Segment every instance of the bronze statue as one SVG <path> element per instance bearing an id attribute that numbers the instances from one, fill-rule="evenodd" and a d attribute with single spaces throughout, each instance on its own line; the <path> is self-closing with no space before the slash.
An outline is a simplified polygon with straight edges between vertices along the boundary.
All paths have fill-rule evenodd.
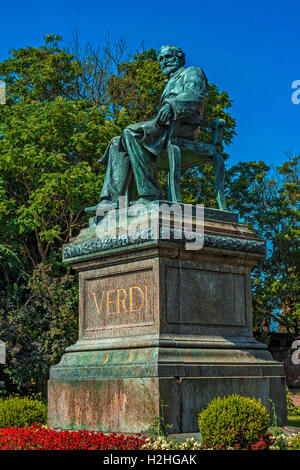
<path id="1" fill-rule="evenodd" d="M 146 203 L 163 198 L 157 175 L 157 164 L 172 135 L 186 143 L 195 141 L 199 133 L 202 120 L 207 88 L 207 79 L 202 69 L 195 66 L 185 68 L 185 55 L 179 47 L 173 46 L 162 46 L 158 52 L 158 59 L 163 74 L 167 76 L 166 85 L 161 97 L 161 107 L 156 117 L 152 120 L 131 125 L 124 129 L 121 135 L 112 139 L 99 163 L 108 166 L 98 205 L 84 209 L 89 213 L 95 213 L 100 205 L 118 208 L 119 196 L 124 196 L 132 183 L 134 177 L 138 196 L 138 202 Z M 217 172 L 216 179 L 217 201 L 220 209 L 225 209 L 225 204 L 223 192 L 224 169 L 220 171 L 223 160 L 220 154 L 213 157 L 215 167 Z M 177 160 L 179 172 L 176 179 L 180 179 L 180 164 Z M 180 195 L 175 200 L 180 201 Z"/>

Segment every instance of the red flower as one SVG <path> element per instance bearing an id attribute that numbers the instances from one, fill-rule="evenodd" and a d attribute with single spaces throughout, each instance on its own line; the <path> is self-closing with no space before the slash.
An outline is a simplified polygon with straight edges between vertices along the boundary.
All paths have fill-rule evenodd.
<path id="1" fill-rule="evenodd" d="M 89 450 L 128 449 L 140 449 L 145 442 L 146 437 L 140 436 L 126 436 L 113 434 L 106 436 L 101 432 L 79 431 L 57 431 L 43 427 L 41 424 L 36 423 L 31 426 L 22 428 L 13 427 L 0 429 L 0 450 Z"/>

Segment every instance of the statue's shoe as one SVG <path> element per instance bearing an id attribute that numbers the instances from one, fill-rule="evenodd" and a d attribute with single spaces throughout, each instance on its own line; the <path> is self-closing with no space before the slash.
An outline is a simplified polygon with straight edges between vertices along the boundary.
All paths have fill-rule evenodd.
<path id="1" fill-rule="evenodd" d="M 159 200 L 159 198 L 153 198 L 141 197 L 141 198 L 135 201 L 133 201 L 129 204 L 131 205 L 140 204 L 149 204 L 151 203 Z"/>
<path id="2" fill-rule="evenodd" d="M 109 200 L 102 200 L 101 202 L 94 206 L 91 206 L 84 209 L 86 213 L 91 214 L 96 214 L 99 209 L 102 211 L 102 210 L 106 211 L 115 209 L 116 208 L 116 204 Z"/>

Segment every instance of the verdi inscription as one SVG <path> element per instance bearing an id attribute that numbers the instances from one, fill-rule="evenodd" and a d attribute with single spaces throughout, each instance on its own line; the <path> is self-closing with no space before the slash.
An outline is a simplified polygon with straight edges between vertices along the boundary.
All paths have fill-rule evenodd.
<path id="1" fill-rule="evenodd" d="M 96 292 L 92 292 L 94 299 L 98 315 L 109 315 L 114 314 L 139 312 L 143 307 L 147 308 L 148 304 L 148 285 L 144 286 L 133 286 L 126 288 L 111 289 L 106 291 L 104 289 L 98 296 Z"/>
<path id="2" fill-rule="evenodd" d="M 152 270 L 145 270 L 101 277 L 86 278 L 83 282 L 83 291 L 84 297 L 82 306 L 84 310 L 84 319 L 82 327 L 84 332 L 95 333 L 100 330 L 141 325 L 151 325 L 153 322 L 153 305 Z"/>

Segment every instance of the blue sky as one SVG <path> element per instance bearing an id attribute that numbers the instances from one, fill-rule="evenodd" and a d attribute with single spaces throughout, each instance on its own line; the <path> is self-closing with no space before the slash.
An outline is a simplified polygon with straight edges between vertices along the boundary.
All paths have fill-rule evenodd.
<path id="1" fill-rule="evenodd" d="M 30 1 L 5 2 L 1 5 L 0 60 L 8 58 L 8 49 L 41 45 L 43 36 L 53 33 L 62 35 L 65 40 L 70 40 L 77 27 L 82 43 L 89 41 L 96 45 L 102 45 L 108 31 L 113 41 L 124 35 L 130 49 L 136 51 L 144 40 L 146 47 L 157 49 L 164 44 L 174 44 L 182 47 L 187 56 L 187 65 L 198 65 L 203 67 L 209 80 L 217 84 L 220 89 L 227 91 L 234 102 L 231 111 L 237 122 L 237 135 L 227 152 L 231 155 L 229 166 L 239 161 L 264 160 L 267 164 L 281 165 L 286 158 L 286 152 L 300 153 L 299 123 L 300 119 L 300 105 L 292 104 L 292 82 L 300 79 L 299 36 L 300 2 L 296 0 L 274 1 L 217 0 L 206 2 L 199 0 L 172 0 L 144 2 L 140 0 L 115 1 L 87 0 L 60 1 L 54 0 L 50 2 Z"/>

